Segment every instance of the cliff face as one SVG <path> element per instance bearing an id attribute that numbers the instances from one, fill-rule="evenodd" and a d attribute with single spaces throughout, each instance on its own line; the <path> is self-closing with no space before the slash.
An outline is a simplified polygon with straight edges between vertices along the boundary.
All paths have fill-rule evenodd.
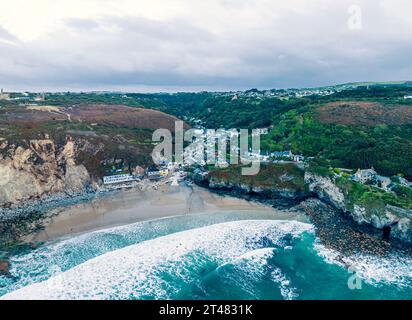
<path id="1" fill-rule="evenodd" d="M 279 164 L 275 165 L 262 165 L 259 172 L 256 176 L 243 176 L 239 167 L 236 167 L 211 171 L 206 178 L 210 189 L 224 189 L 247 194 L 255 194 L 270 198 L 283 198 L 293 200 L 303 199 L 308 195 L 305 189 L 304 180 L 304 170 L 293 164 Z"/>
<path id="2" fill-rule="evenodd" d="M 210 173 L 205 181 L 211 189 L 234 192 L 240 194 L 256 194 L 261 196 L 266 199 L 276 199 L 283 198 L 289 200 L 300 200 L 310 197 L 316 197 L 325 202 L 330 204 L 338 210 L 349 215 L 355 222 L 361 225 L 372 227 L 382 233 L 382 235 L 395 239 L 405 244 L 412 244 L 412 211 L 388 204 L 383 200 L 375 197 L 369 194 L 363 198 L 353 194 L 350 184 L 346 184 L 333 177 L 323 176 L 306 171 L 302 175 L 301 180 L 299 171 L 293 173 L 285 167 L 279 167 L 279 172 L 267 169 L 263 169 L 261 173 L 270 178 L 265 180 L 260 176 L 253 178 L 238 178 L 232 174 L 228 174 L 224 171 L 219 171 Z M 324 213 L 321 211 L 315 214 L 320 215 Z"/>
<path id="3" fill-rule="evenodd" d="M 252 193 L 264 196 L 279 197 L 292 200 L 304 199 L 307 195 L 306 193 L 293 189 L 272 187 L 272 188 L 251 185 L 247 184 L 233 183 L 211 179 L 209 182 L 209 188 L 219 190 L 231 190 L 236 191 L 247 194 L 251 194 Z"/>
<path id="4" fill-rule="evenodd" d="M 386 204 L 379 204 L 365 203 L 354 201 L 350 197 L 349 192 L 335 183 L 332 178 L 319 176 L 309 172 L 305 172 L 305 182 L 308 186 L 309 190 L 323 200 L 331 204 L 336 208 L 347 213 L 358 223 L 362 225 L 368 225 L 373 227 L 390 233 L 390 237 L 398 240 L 404 243 L 412 244 L 412 211 Z"/>
<path id="5" fill-rule="evenodd" d="M 83 191 L 90 183 L 90 177 L 88 172 L 83 165 L 77 165 L 75 160 L 76 150 L 76 143 L 69 138 L 64 146 L 58 147 L 51 139 L 43 139 L 41 140 L 31 140 L 26 142 L 26 146 L 17 146 L 4 141 L 0 144 L 0 206 L 17 203 L 26 200 L 57 192 L 64 192 L 68 193 Z"/>
<path id="6" fill-rule="evenodd" d="M 316 194 L 318 198 L 325 201 L 330 203 L 336 208 L 343 211 L 346 211 L 345 196 L 342 191 L 336 186 L 330 178 L 324 177 L 307 172 L 305 172 L 305 183 L 307 184 L 309 192 Z"/>
<path id="7" fill-rule="evenodd" d="M 224 169 L 210 171 L 206 179 L 210 189 L 230 190 L 239 193 L 256 195 L 271 199 L 279 198 L 283 198 L 287 200 L 300 200 L 306 198 L 308 195 L 305 189 L 304 178 L 304 173 L 303 169 L 293 164 L 262 164 L 258 174 L 254 176 L 242 176 L 240 167 L 231 167 Z"/>

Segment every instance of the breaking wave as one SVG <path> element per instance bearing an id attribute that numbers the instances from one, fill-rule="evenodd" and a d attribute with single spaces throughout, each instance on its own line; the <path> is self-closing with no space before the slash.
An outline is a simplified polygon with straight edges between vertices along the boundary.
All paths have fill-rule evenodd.
<path id="1" fill-rule="evenodd" d="M 255 250 L 267 247 L 283 247 L 306 232 L 312 230 L 311 225 L 297 222 L 285 221 L 236 221 L 176 233 L 144 242 L 107 253 L 84 263 L 58 275 L 44 282 L 30 285 L 4 296 L 7 299 L 168 299 L 177 298 L 188 289 L 202 291 L 202 276 L 213 271 L 226 263 L 249 260 L 246 265 L 260 266 L 255 259 L 267 259 L 270 255 L 261 256 L 253 254 Z"/>
<path id="2" fill-rule="evenodd" d="M 211 216 L 179 217 L 143 222 L 127 226 L 100 231 L 45 245 L 31 252 L 13 258 L 10 278 L 0 277 L 0 287 L 3 286 L 3 299 L 287 299 L 412 299 L 412 261 L 410 257 L 395 255 L 383 258 L 361 255 L 342 257 L 338 252 L 326 248 L 316 239 L 313 226 L 306 223 L 263 219 L 234 221 L 238 217 L 233 213 L 231 217 Z M 351 288 L 348 284 L 355 272 L 361 283 L 361 290 Z"/>
<path id="3" fill-rule="evenodd" d="M 317 241 L 314 246 L 319 255 L 327 262 L 331 264 L 338 265 L 350 270 L 358 276 L 362 280 L 374 286 L 381 286 L 389 283 L 400 288 L 412 288 L 412 258 L 405 256 L 400 257 L 399 255 L 394 253 L 382 257 L 369 255 L 357 254 L 349 256 L 343 256 L 337 251 L 327 248 Z"/>

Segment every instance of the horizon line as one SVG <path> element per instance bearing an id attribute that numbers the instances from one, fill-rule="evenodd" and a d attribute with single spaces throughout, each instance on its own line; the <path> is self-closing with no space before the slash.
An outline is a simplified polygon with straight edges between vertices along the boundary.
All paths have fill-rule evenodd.
<path id="1" fill-rule="evenodd" d="M 410 84 L 412 87 L 412 80 L 395 80 L 393 81 L 359 81 L 339 83 L 327 85 L 299 87 L 255 87 L 233 88 L 219 88 L 195 86 L 184 86 L 180 87 L 172 86 L 150 86 L 145 85 L 141 86 L 136 86 L 136 89 L 121 89 L 117 88 L 109 89 L 81 89 L 68 87 L 67 89 L 43 90 L 21 90 L 14 88 L 11 90 L 4 90 L 4 87 L 0 87 L 6 93 L 56 93 L 82 93 L 86 94 L 95 93 L 132 94 L 163 94 L 186 93 L 200 93 L 204 92 L 215 93 L 244 92 L 252 90 L 264 91 L 281 90 L 310 90 L 343 87 L 350 87 L 374 85 L 406 85 Z M 126 85 L 125 87 L 131 87 Z M 138 87 L 142 87 L 139 90 Z"/>

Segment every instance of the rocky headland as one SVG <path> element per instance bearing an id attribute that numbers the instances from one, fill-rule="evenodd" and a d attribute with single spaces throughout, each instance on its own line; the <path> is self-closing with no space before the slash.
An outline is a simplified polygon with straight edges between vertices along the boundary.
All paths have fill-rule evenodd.
<path id="1" fill-rule="evenodd" d="M 276 206 L 291 206 L 300 204 L 312 219 L 319 222 L 324 230 L 329 227 L 325 224 L 327 220 L 331 230 L 339 232 L 336 225 L 342 225 L 338 222 L 333 229 L 330 209 L 335 212 L 334 219 L 341 222 L 345 221 L 345 225 L 376 238 L 387 240 L 397 245 L 409 247 L 412 245 L 412 211 L 386 203 L 382 200 L 376 201 L 362 201 L 353 196 L 349 186 L 330 176 L 324 176 L 296 167 L 292 164 L 277 165 L 277 169 L 263 167 L 257 177 L 249 177 L 243 178 L 226 170 L 220 170 L 210 173 L 204 180 L 198 180 L 199 184 L 205 186 L 214 191 L 272 204 Z M 354 242 L 348 237 L 349 242 Z M 321 218 L 327 216 L 326 220 Z"/>

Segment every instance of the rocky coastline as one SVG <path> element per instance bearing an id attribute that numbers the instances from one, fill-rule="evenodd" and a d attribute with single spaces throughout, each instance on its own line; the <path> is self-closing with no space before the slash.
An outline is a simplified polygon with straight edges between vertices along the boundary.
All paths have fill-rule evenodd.
<path id="1" fill-rule="evenodd" d="M 210 181 L 204 181 L 202 182 L 197 182 L 198 185 L 205 187 L 214 192 L 243 198 L 252 201 L 257 201 L 275 206 L 280 208 L 284 207 L 287 208 L 291 206 L 299 204 L 302 201 L 312 196 L 308 193 L 287 189 L 278 189 L 274 188 L 270 189 L 260 188 L 244 184 L 235 184 L 223 182 Z"/>
<path id="2" fill-rule="evenodd" d="M 56 210 L 61 208 L 66 207 L 80 203 L 90 201 L 96 197 L 97 193 L 95 189 L 91 188 L 86 188 L 83 192 L 63 193 L 63 192 L 47 195 L 36 199 L 26 200 L 16 204 L 9 204 L 8 206 L 0 208 L 0 247 L 4 248 L 18 244 L 23 237 L 28 234 L 39 230 L 43 227 L 42 222 L 45 217 L 57 214 Z"/>
<path id="3" fill-rule="evenodd" d="M 4 248 L 18 243 L 23 236 L 40 228 L 42 220 L 46 214 L 52 214 L 54 209 L 89 200 L 95 196 L 96 186 L 88 171 L 84 165 L 78 161 L 78 153 L 86 146 L 68 136 L 63 144 L 58 144 L 46 135 L 42 138 L 15 143 L 3 140 L 0 144 L 0 247 Z"/>
<path id="4" fill-rule="evenodd" d="M 9 264 L 8 259 L 16 252 L 23 250 L 35 248 L 37 244 L 31 243 L 27 243 L 23 241 L 24 237 L 32 233 L 38 232 L 44 228 L 43 222 L 48 217 L 58 214 L 60 209 L 81 203 L 90 201 L 95 198 L 97 194 L 95 190 L 91 188 L 86 188 L 83 192 L 71 193 L 59 193 L 46 195 L 36 199 L 26 200 L 16 204 L 9 204 L 0 208 L 0 275 L 9 275 Z"/>
<path id="5" fill-rule="evenodd" d="M 197 184 L 214 192 L 272 205 L 277 208 L 284 208 L 297 207 L 305 212 L 311 219 L 317 229 L 319 238 L 330 247 L 348 253 L 354 253 L 354 248 L 358 249 L 363 252 L 382 255 L 391 250 L 392 247 L 412 253 L 412 225 L 407 217 L 408 212 L 399 208 L 388 208 L 393 211 L 400 212 L 402 217 L 385 211 L 380 216 L 376 212 L 372 219 L 367 214 L 368 210 L 363 209 L 359 215 L 359 209 L 349 210 L 346 201 L 346 197 L 342 190 L 329 179 L 305 172 L 305 192 L 287 189 L 265 188 L 257 188 L 249 185 L 235 184 L 208 179 L 201 181 L 196 181 Z M 388 225 L 390 228 L 390 236 L 386 235 Z"/>
<path id="6" fill-rule="evenodd" d="M 354 202 L 351 198 L 350 191 L 338 185 L 332 178 L 320 176 L 309 172 L 305 172 L 305 183 L 307 184 L 309 193 L 326 203 L 330 205 L 352 220 L 357 226 L 362 227 L 370 233 L 376 233 L 385 239 L 411 247 L 412 245 L 412 211 L 387 204 L 369 204 Z"/>
<path id="7" fill-rule="evenodd" d="M 194 181 L 199 185 L 213 192 L 232 196 L 271 205 L 280 209 L 293 207 L 303 211 L 310 217 L 318 229 L 319 237 L 331 246 L 350 251 L 360 243 L 368 250 L 381 254 L 393 245 L 409 250 L 412 246 L 412 211 L 387 205 L 383 208 L 368 208 L 359 204 L 350 203 L 344 190 L 329 177 L 325 177 L 303 170 L 294 170 L 291 165 L 286 172 L 280 169 L 274 173 L 277 180 L 273 183 L 258 184 L 255 179 L 253 183 L 233 182 L 229 180 L 219 180 L 219 176 L 199 181 Z M 0 172 L 4 173 L 0 181 L 0 246 L 4 248 L 19 243 L 24 236 L 41 229 L 44 218 L 57 213 L 57 209 L 93 199 L 97 194 L 97 185 L 84 166 L 76 161 L 79 148 L 79 144 L 69 138 L 64 145 L 58 146 L 50 139 L 31 141 L 29 147 L 25 148 L 3 143 L 0 147 L 2 154 L 0 161 Z M 3 262 L 2 269 L 7 268 Z"/>
<path id="8" fill-rule="evenodd" d="M 206 188 L 215 193 L 232 196 L 271 205 L 280 209 L 300 206 L 309 216 L 318 218 L 323 215 L 325 211 L 333 210 L 336 221 L 342 219 L 351 228 L 372 236 L 377 239 L 384 238 L 385 226 L 391 226 L 391 236 L 385 239 L 385 244 L 389 242 L 401 247 L 411 247 L 412 231 L 409 227 L 408 212 L 399 208 L 388 207 L 383 216 L 367 216 L 367 210 L 354 205 L 354 210 L 348 210 L 344 193 L 328 178 L 321 177 L 305 172 L 305 191 L 288 188 L 265 188 L 242 184 L 238 184 L 211 180 L 195 181 L 198 185 Z M 75 192 L 63 192 L 51 193 L 38 197 L 4 205 L 0 209 L 0 245 L 4 247 L 16 243 L 26 234 L 42 229 L 42 220 L 48 215 L 53 215 L 54 210 L 60 208 L 91 200 L 99 193 L 89 184 L 84 186 L 83 190 Z M 399 211 L 403 216 L 392 214 Z M 313 205 L 313 200 L 318 200 L 317 205 Z"/>

